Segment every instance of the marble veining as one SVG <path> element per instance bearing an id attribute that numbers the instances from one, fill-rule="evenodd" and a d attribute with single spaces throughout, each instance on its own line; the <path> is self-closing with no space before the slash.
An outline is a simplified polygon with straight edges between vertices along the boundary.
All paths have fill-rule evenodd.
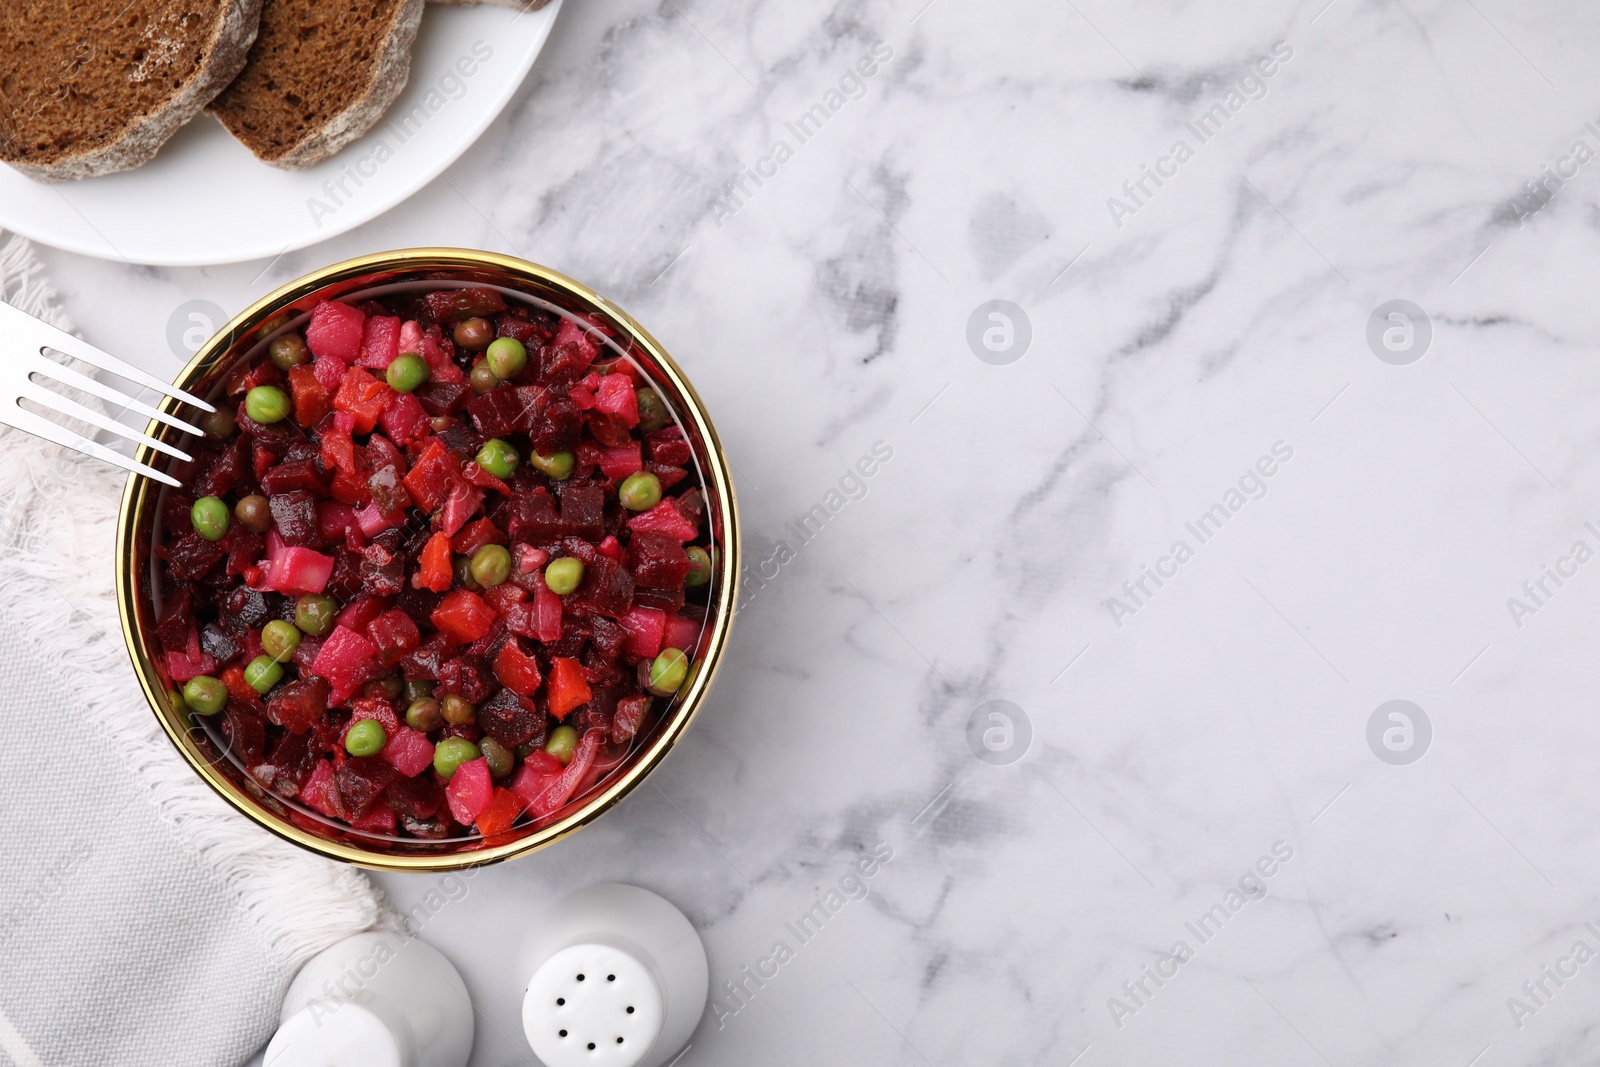
<path id="1" fill-rule="evenodd" d="M 1576 142 L 1600 149 L 1600 10 L 1579 3 L 1145 0 L 986 5 L 899 0 L 733 5 L 691 0 L 570 4 L 524 89 L 469 154 L 411 201 L 353 233 L 276 261 L 200 270 L 153 270 L 46 253 L 70 311 L 92 340 L 169 372 L 168 315 L 193 298 L 231 309 L 305 270 L 357 252 L 433 242 L 512 251 L 582 278 L 630 310 L 680 358 L 710 406 L 735 466 L 752 564 L 791 549 L 752 589 L 713 699 L 679 752 L 613 815 L 541 855 L 455 882 L 420 932 L 460 962 L 480 1009 L 475 1065 L 525 1064 L 509 945 L 544 900 L 594 879 L 635 880 L 679 902 L 706 935 L 717 997 L 681 1063 L 993 1063 L 1572 1064 L 1591 1058 L 1600 951 L 1593 712 L 1600 568 L 1578 565 L 1525 616 L 1507 608 L 1600 517 L 1598 316 L 1587 273 L 1600 249 L 1600 183 Z M 985 349 L 983 306 L 1000 299 L 1021 310 L 1028 347 Z M 1380 304 L 1414 304 L 1427 349 L 1383 350 Z M 834 509 L 828 494 L 879 443 L 893 458 Z M 1431 735 L 1417 760 L 1418 725 L 1372 718 L 1396 698 L 1422 708 Z M 1294 452 L 1258 490 L 1240 478 L 1279 441 Z M 414 906 L 441 880 L 382 877 L 399 904 Z M 1185 526 L 1217 504 L 1227 515 L 1203 541 Z M 829 520 L 804 540 L 792 525 L 821 501 Z M 1007 727 L 979 710 L 996 699 L 1021 709 Z"/>

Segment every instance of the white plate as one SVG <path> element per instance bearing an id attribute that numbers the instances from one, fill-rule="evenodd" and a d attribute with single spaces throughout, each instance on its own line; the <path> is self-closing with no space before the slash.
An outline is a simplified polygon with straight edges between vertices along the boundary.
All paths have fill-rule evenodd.
<path id="1" fill-rule="evenodd" d="M 417 38 L 408 85 L 378 125 L 330 160 L 307 170 L 289 173 L 260 162 L 209 116 L 203 114 L 174 136 L 153 160 L 136 170 L 74 182 L 43 185 L 0 164 L 0 226 L 64 250 L 140 264 L 186 266 L 271 258 L 345 232 L 393 207 L 437 176 L 475 141 L 518 88 L 545 42 L 563 1 L 529 14 L 495 6 L 461 7 L 427 6 Z"/>

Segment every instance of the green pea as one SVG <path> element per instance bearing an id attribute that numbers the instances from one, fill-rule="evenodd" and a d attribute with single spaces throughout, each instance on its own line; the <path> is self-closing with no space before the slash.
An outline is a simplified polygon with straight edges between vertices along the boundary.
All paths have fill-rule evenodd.
<path id="1" fill-rule="evenodd" d="M 281 370 L 286 372 L 291 368 L 305 363 L 312 358 L 304 341 L 297 333 L 288 333 L 273 340 L 269 347 L 269 355 L 273 363 Z"/>
<path id="2" fill-rule="evenodd" d="M 233 437 L 237 430 L 237 421 L 233 410 L 226 405 L 199 417 L 198 424 L 208 437 L 218 440 L 227 440 Z"/>
<path id="3" fill-rule="evenodd" d="M 258 494 L 250 494 L 240 499 L 234 510 L 235 517 L 250 531 L 257 534 L 263 534 L 272 526 L 272 519 L 269 502 L 266 497 Z"/>
<path id="4" fill-rule="evenodd" d="M 456 555 L 453 564 L 456 582 L 466 589 L 473 592 L 479 592 L 482 588 L 471 574 L 471 558 L 464 555 Z"/>
<path id="5" fill-rule="evenodd" d="M 654 474 L 644 470 L 630 475 L 619 486 L 619 498 L 624 507 L 635 512 L 645 511 L 657 505 L 661 500 L 662 490 L 659 478 Z"/>
<path id="6" fill-rule="evenodd" d="M 228 694 L 225 684 L 215 677 L 203 675 L 190 679 L 184 686 L 182 692 L 183 699 L 190 709 L 201 715 L 213 715 L 221 711 L 225 706 Z"/>
<path id="7" fill-rule="evenodd" d="M 494 373 L 487 362 L 479 362 L 472 369 L 469 375 L 469 382 L 474 391 L 478 393 L 486 393 L 494 389 L 499 383 L 499 379 Z"/>
<path id="8" fill-rule="evenodd" d="M 453 333 L 453 340 L 457 347 L 472 351 L 482 350 L 492 342 L 495 336 L 495 329 L 492 323 L 481 317 L 475 317 L 463 321 L 455 326 Z"/>
<path id="9" fill-rule="evenodd" d="M 420 697 L 412 701 L 406 710 L 405 716 L 408 727 L 427 734 L 443 725 L 444 720 L 441 714 L 439 702 L 430 697 Z"/>
<path id="10" fill-rule="evenodd" d="M 570 476 L 575 466 L 576 458 L 572 452 L 568 451 L 557 452 L 549 455 L 541 455 L 535 451 L 530 453 L 529 461 L 532 466 L 552 479 L 558 481 L 564 480 Z"/>
<path id="11" fill-rule="evenodd" d="M 491 737 L 484 737 L 478 743 L 481 754 L 487 762 L 492 778 L 499 779 L 510 775 L 515 768 L 515 756 L 512 750 L 496 741 Z"/>
<path id="12" fill-rule="evenodd" d="M 699 546 L 690 546 L 685 550 L 691 565 L 685 583 L 687 587 L 698 587 L 706 585 L 711 579 L 713 571 L 713 560 L 711 555 L 706 549 Z"/>
<path id="13" fill-rule="evenodd" d="M 230 514 L 228 506 L 217 496 L 206 496 L 197 499 L 191 509 L 191 521 L 194 530 L 207 540 L 216 542 L 226 535 L 230 525 Z"/>
<path id="14" fill-rule="evenodd" d="M 647 386 L 636 390 L 636 398 L 640 420 L 637 428 L 645 432 L 653 432 L 663 428 L 670 420 L 670 413 L 656 392 Z"/>
<path id="15" fill-rule="evenodd" d="M 652 662 L 649 672 L 649 690 L 657 696 L 667 696 L 679 691 L 688 673 L 688 660 L 683 651 L 672 648 L 666 648 Z"/>
<path id="16" fill-rule="evenodd" d="M 281 620 L 273 620 L 264 626 L 261 636 L 261 640 L 264 651 L 275 661 L 282 662 L 291 656 L 301 641 L 302 633 L 294 624 Z"/>
<path id="17" fill-rule="evenodd" d="M 477 745 L 461 737 L 451 737 L 443 740 L 435 747 L 433 768 L 442 778 L 449 780 L 461 765 L 480 757 L 480 751 Z"/>
<path id="18" fill-rule="evenodd" d="M 501 380 L 514 377 L 525 368 L 527 361 L 525 346 L 514 337 L 500 337 L 489 344 L 486 355 L 486 360 L 492 372 Z"/>
<path id="19" fill-rule="evenodd" d="M 505 582 L 510 576 L 512 563 L 509 551 L 503 546 L 495 544 L 486 544 L 478 549 L 471 559 L 470 570 L 473 579 L 483 588 L 492 588 Z"/>
<path id="20" fill-rule="evenodd" d="M 338 603 L 331 597 L 319 594 L 301 596 L 296 603 L 295 616 L 295 624 L 302 632 L 319 637 L 325 636 L 333 630 L 338 609 Z"/>
<path id="21" fill-rule="evenodd" d="M 403 696 L 408 704 L 421 699 L 432 697 L 436 684 L 433 680 L 425 679 L 405 681 L 403 685 Z"/>
<path id="22" fill-rule="evenodd" d="M 445 721 L 453 725 L 464 725 L 475 721 L 476 709 L 474 704 L 458 694 L 450 693 L 445 695 L 440 704 L 441 714 Z"/>
<path id="23" fill-rule="evenodd" d="M 561 725 L 552 730 L 545 744 L 545 751 L 549 754 L 554 756 L 564 765 L 568 764 L 573 757 L 578 739 L 578 734 L 574 727 L 566 725 Z"/>
<path id="24" fill-rule="evenodd" d="M 381 752 L 388 740 L 387 736 L 381 724 L 374 719 L 363 719 L 352 724 L 345 735 L 345 748 L 350 755 L 356 757 L 374 756 Z"/>
<path id="25" fill-rule="evenodd" d="M 428 381 L 430 376 L 430 368 L 422 357 L 414 353 L 404 353 L 397 357 L 386 370 L 385 377 L 388 384 L 398 392 L 410 393 Z"/>
<path id="26" fill-rule="evenodd" d="M 245 681 L 260 694 L 265 694 L 283 678 L 284 668 L 269 655 L 262 655 L 255 658 L 244 670 Z"/>
<path id="27" fill-rule="evenodd" d="M 500 438 L 495 438 L 488 441 L 481 447 L 476 456 L 476 462 L 481 468 L 498 478 L 503 479 L 510 478 L 521 461 L 516 448 Z"/>
<path id="28" fill-rule="evenodd" d="M 545 569 L 544 577 L 546 586 L 553 592 L 562 595 L 570 594 L 578 588 L 584 575 L 585 568 L 582 561 L 572 557 L 561 557 L 550 562 Z"/>
<path id="29" fill-rule="evenodd" d="M 251 388 L 245 397 L 245 410 L 249 418 L 260 424 L 269 425 L 281 421 L 289 415 L 291 408 L 289 397 L 279 387 L 268 385 Z"/>

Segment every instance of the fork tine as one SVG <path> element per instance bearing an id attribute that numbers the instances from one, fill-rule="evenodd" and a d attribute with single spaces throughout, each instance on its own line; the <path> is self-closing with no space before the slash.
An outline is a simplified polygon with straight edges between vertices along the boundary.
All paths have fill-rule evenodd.
<path id="1" fill-rule="evenodd" d="M 203 435 L 204 431 L 188 422 L 163 412 L 123 393 L 75 369 L 45 359 L 42 364 L 31 372 L 69 387 L 89 393 L 113 404 L 118 404 L 145 417 L 194 435 Z"/>
<path id="2" fill-rule="evenodd" d="M 206 412 L 213 412 L 215 408 L 203 400 L 87 343 L 76 337 L 0 301 L 0 319 L 11 318 L 28 343 L 50 348 L 167 396 L 182 400 L 195 406 Z"/>
<path id="3" fill-rule="evenodd" d="M 191 457 L 183 451 L 129 427 L 103 414 L 30 381 L 23 381 L 18 391 L 20 395 L 56 412 L 85 422 L 134 442 L 146 445 L 183 461 L 188 461 Z"/>
<path id="4" fill-rule="evenodd" d="M 70 449 L 113 464 L 125 470 L 147 476 L 175 488 L 181 488 L 181 482 L 165 473 L 140 463 L 104 445 L 78 434 L 16 404 L 13 410 L 5 413 L 4 422 L 20 430 Z"/>

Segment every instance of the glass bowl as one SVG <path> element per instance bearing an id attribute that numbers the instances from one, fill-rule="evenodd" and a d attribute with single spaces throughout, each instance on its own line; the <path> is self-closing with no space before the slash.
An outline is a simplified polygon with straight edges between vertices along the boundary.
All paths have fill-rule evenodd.
<path id="1" fill-rule="evenodd" d="M 368 255 L 329 266 L 283 286 L 245 310 L 202 346 L 174 383 L 209 400 L 221 395 L 230 370 L 255 358 L 275 336 L 304 322 L 315 305 L 324 299 L 361 299 L 406 291 L 487 285 L 506 296 L 566 317 L 593 317 L 611 327 L 610 356 L 630 359 L 668 405 L 692 448 L 694 467 L 707 501 L 706 518 L 714 553 L 714 577 L 706 588 L 705 622 L 688 680 L 670 700 L 658 699 L 636 738 L 606 754 L 611 767 L 553 814 L 483 839 L 474 832 L 440 841 L 360 832 L 268 789 L 251 774 L 233 752 L 218 717 L 198 717 L 177 701 L 153 653 L 155 624 L 160 608 L 153 549 L 162 535 L 155 520 L 166 488 L 151 480 L 131 475 L 123 495 L 117 530 L 117 594 L 124 636 L 144 693 L 161 726 L 189 764 L 224 800 L 271 832 L 323 856 L 371 868 L 397 870 L 450 870 L 496 862 L 539 849 L 581 828 L 627 795 L 657 766 L 686 731 L 707 694 L 726 645 L 736 606 L 739 551 L 736 505 L 727 461 L 700 399 L 674 360 L 631 318 L 585 286 L 547 268 L 512 257 L 474 250 L 419 248 Z M 153 421 L 146 432 L 183 447 L 183 436 Z M 153 465 L 166 459 L 146 446 L 138 458 Z M 177 412 L 181 404 L 167 399 L 162 409 Z"/>

